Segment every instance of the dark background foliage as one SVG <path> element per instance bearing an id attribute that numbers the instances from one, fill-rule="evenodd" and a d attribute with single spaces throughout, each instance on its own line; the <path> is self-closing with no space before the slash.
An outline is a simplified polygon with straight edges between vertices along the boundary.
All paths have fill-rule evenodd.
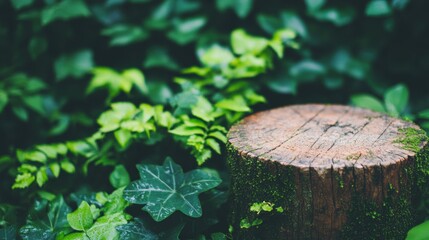
<path id="1" fill-rule="evenodd" d="M 120 93 L 113 101 L 145 102 L 170 106 L 170 98 L 181 89 L 173 81 L 175 76 L 180 76 L 182 69 L 199 64 L 201 51 L 215 42 L 228 47 L 231 32 L 238 28 L 245 29 L 248 33 L 269 38 L 278 29 L 289 28 L 298 34 L 299 49 L 287 48 L 283 59 L 275 61 L 274 68 L 255 79 L 256 88 L 267 99 L 267 103 L 256 105 L 254 111 L 296 103 L 316 102 L 350 104 L 353 96 L 365 93 L 382 100 L 386 91 L 399 84 L 409 91 L 409 100 L 398 114 L 412 119 L 429 128 L 422 111 L 429 107 L 429 100 L 427 79 L 429 75 L 429 18 L 427 12 L 429 1 L 419 0 L 330 1 L 322 0 L 291 1 L 273 0 L 215 0 L 209 1 L 187 0 L 96 0 L 92 1 L 74 0 L 57 1 L 53 0 L 0 0 L 0 156 L 0 170 L 2 177 L 0 202 L 19 206 L 18 211 L 22 217 L 18 221 L 21 225 L 34 198 L 35 189 L 19 191 L 11 189 L 18 164 L 8 157 L 14 155 L 17 149 L 27 149 L 38 144 L 83 139 L 98 130 L 96 119 L 113 102 L 108 89 L 89 94 L 86 89 L 92 77 L 91 70 L 100 65 L 119 71 L 135 67 L 143 71 L 149 92 L 144 94 L 133 89 L 129 94 Z M 167 139 L 162 145 L 132 146 L 125 152 L 118 151 L 116 157 L 134 159 L 125 163 L 133 179 L 138 178 L 134 166 L 137 161 L 161 162 L 166 155 L 174 156 L 186 170 L 196 167 L 193 162 L 178 159 L 189 158 L 189 153 Z M 54 193 L 68 194 L 79 189 L 80 184 L 94 190 L 110 190 L 106 178 L 113 169 L 98 167 L 96 172 L 89 170 L 90 177 L 82 173 L 79 184 L 75 184 L 76 176 L 64 176 L 61 181 L 55 179 L 47 189 Z M 215 156 L 206 164 L 224 172 L 224 156 Z M 225 219 L 221 217 L 221 223 L 215 229 L 226 231 Z M 198 230 L 189 228 L 187 237 L 193 237 Z M 353 101 L 357 105 L 365 105 L 365 102 Z"/>

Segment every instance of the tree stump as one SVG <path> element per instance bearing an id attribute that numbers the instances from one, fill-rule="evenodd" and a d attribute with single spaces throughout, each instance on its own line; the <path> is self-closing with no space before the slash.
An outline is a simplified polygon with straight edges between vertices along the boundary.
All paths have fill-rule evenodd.
<path id="1" fill-rule="evenodd" d="M 426 133 L 413 123 L 368 110 L 346 106 L 309 104 L 290 106 L 253 114 L 232 127 L 228 134 L 228 164 L 232 173 L 231 198 L 231 222 L 234 239 L 242 240 L 263 239 L 273 240 L 281 239 L 404 239 L 408 230 L 415 224 L 415 200 L 421 184 L 427 184 L 424 169 L 428 166 Z M 265 209 L 261 209 L 261 202 L 265 205 Z"/>

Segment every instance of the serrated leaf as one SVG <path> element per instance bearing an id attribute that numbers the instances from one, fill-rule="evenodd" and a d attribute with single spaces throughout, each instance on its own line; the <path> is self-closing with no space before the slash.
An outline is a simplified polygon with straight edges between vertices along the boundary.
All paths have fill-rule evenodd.
<path id="1" fill-rule="evenodd" d="M 142 204 L 146 204 L 143 210 L 147 211 L 155 221 L 161 221 L 177 210 L 191 217 L 200 217 L 202 214 L 201 206 L 198 198 L 198 194 L 215 187 L 220 184 L 221 180 L 214 176 L 209 175 L 204 171 L 197 169 L 184 174 L 182 168 L 176 164 L 168 157 L 162 166 L 148 165 L 137 165 L 140 174 L 141 180 L 133 181 L 124 191 L 124 198 L 131 203 Z"/>
<path id="2" fill-rule="evenodd" d="M 353 105 L 360 107 L 370 109 L 379 112 L 385 112 L 385 109 L 382 102 L 376 98 L 370 95 L 366 94 L 356 94 L 351 97 L 351 101 Z"/>
<path id="3" fill-rule="evenodd" d="M 25 188 L 29 186 L 34 182 L 35 178 L 32 174 L 28 173 L 25 173 L 17 175 L 15 179 L 15 183 L 13 184 L 12 189 L 21 188 Z"/>
<path id="4" fill-rule="evenodd" d="M 93 224 L 93 218 L 89 204 L 85 201 L 82 201 L 78 208 L 74 212 L 67 214 L 67 220 L 71 227 L 75 230 L 81 231 L 85 231 L 89 229 Z"/>

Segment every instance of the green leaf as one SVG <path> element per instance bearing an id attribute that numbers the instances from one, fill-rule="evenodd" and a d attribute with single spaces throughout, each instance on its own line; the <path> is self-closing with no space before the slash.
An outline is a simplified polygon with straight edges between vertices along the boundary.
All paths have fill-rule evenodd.
<path id="1" fill-rule="evenodd" d="M 429 239 L 429 221 L 426 221 L 414 227 L 409 231 L 407 235 L 406 240 L 425 240 Z"/>
<path id="2" fill-rule="evenodd" d="M 392 10 L 389 4 L 386 0 L 372 0 L 372 1 L 368 3 L 365 10 L 365 14 L 368 16 L 381 16 L 385 15 L 390 14 Z"/>
<path id="3" fill-rule="evenodd" d="M 255 37 L 248 34 L 242 29 L 236 29 L 231 35 L 231 43 L 234 53 L 239 54 L 251 53 L 252 54 L 258 54 L 264 50 L 268 45 L 268 40 L 264 38 L 259 37 Z"/>
<path id="4" fill-rule="evenodd" d="M 116 165 L 114 171 L 110 174 L 109 179 L 109 180 L 111 184 L 114 188 L 118 188 L 123 187 L 129 184 L 130 182 L 130 177 L 125 167 L 121 164 L 122 165 Z"/>
<path id="5" fill-rule="evenodd" d="M 154 232 L 150 230 L 142 220 L 138 218 L 136 218 L 131 222 L 127 224 L 116 227 L 116 228 L 119 233 L 120 239 L 137 240 L 141 239 L 148 240 L 158 240 L 160 239 Z"/>
<path id="6" fill-rule="evenodd" d="M 105 36 L 109 36 L 111 38 L 110 42 L 110 46 L 123 46 L 142 41 L 146 39 L 149 35 L 149 33 L 143 28 L 139 26 L 125 25 L 121 24 L 117 24 L 113 26 L 105 29 L 104 28 L 101 34 Z"/>
<path id="7" fill-rule="evenodd" d="M 307 4 L 307 9 L 311 11 L 313 11 L 321 8 L 326 2 L 326 0 L 305 0 L 306 6 Z"/>
<path id="8" fill-rule="evenodd" d="M 384 96 L 385 104 L 388 113 L 394 116 L 397 116 L 403 113 L 408 104 L 409 94 L 408 88 L 404 85 L 402 84 L 398 84 L 388 89 Z"/>
<path id="9" fill-rule="evenodd" d="M 116 213 L 122 213 L 129 205 L 129 204 L 123 197 L 123 192 L 125 188 L 126 187 L 117 188 L 114 192 L 107 196 L 107 197 L 104 201 L 104 205 L 102 209 L 106 216 L 107 215 L 108 215 Z"/>
<path id="10" fill-rule="evenodd" d="M 192 107 L 191 111 L 193 115 L 202 119 L 207 122 L 213 121 L 218 115 L 214 114 L 214 109 L 211 103 L 205 98 L 200 96 L 198 100 L 196 105 Z"/>
<path id="11" fill-rule="evenodd" d="M 87 232 L 87 236 L 91 239 L 116 240 L 119 236 L 119 233 L 117 232 L 116 227 L 127 223 L 127 221 L 125 218 L 123 213 L 114 213 L 116 214 L 106 215 L 97 219 L 97 220 L 94 224 Z"/>
<path id="12" fill-rule="evenodd" d="M 220 154 L 221 154 L 221 150 L 220 145 L 217 141 L 212 138 L 207 138 L 206 140 L 206 144 L 217 153 Z"/>
<path id="13" fill-rule="evenodd" d="M 36 181 L 39 187 L 41 187 L 48 181 L 48 177 L 46 171 L 46 167 L 41 167 L 43 168 L 40 168 L 36 175 Z"/>
<path id="14" fill-rule="evenodd" d="M 250 12 L 252 8 L 253 4 L 253 0 L 235 0 L 234 3 L 234 9 L 237 15 L 241 18 L 247 17 Z"/>
<path id="15" fill-rule="evenodd" d="M 119 129 L 114 132 L 115 139 L 116 139 L 119 145 L 122 149 L 124 149 L 131 143 L 132 135 L 130 131 L 125 129 Z"/>
<path id="16" fill-rule="evenodd" d="M 0 229 L 0 239 L 3 240 L 16 240 L 17 230 L 15 226 L 6 226 L 1 228 Z"/>
<path id="17" fill-rule="evenodd" d="M 60 173 L 60 167 L 59 163 L 55 162 L 49 164 L 49 168 L 51 171 L 53 173 L 54 177 L 58 178 Z"/>
<path id="18" fill-rule="evenodd" d="M 32 240 L 36 239 L 45 240 L 50 240 L 54 239 L 59 233 L 69 227 L 67 220 L 67 215 L 71 210 L 69 206 L 65 202 L 62 196 L 57 196 L 53 201 L 46 205 L 46 201 L 42 202 L 36 201 L 34 208 L 30 213 L 25 226 L 20 229 L 20 236 L 25 240 Z"/>
<path id="19" fill-rule="evenodd" d="M 245 101 L 242 96 L 237 95 L 232 98 L 228 99 L 224 99 L 220 101 L 215 104 L 216 107 L 220 108 L 237 112 L 250 112 L 251 110 L 247 105 Z"/>
<path id="20" fill-rule="evenodd" d="M 63 169 L 65 172 L 70 173 L 74 173 L 75 171 L 75 167 L 72 163 L 67 160 L 69 159 L 65 160 L 60 163 L 61 169 Z"/>
<path id="21" fill-rule="evenodd" d="M 32 58 L 32 59 L 36 59 L 40 54 L 46 51 L 48 44 L 45 38 L 41 37 L 33 37 L 30 42 L 28 46 L 28 50 Z"/>
<path id="22" fill-rule="evenodd" d="M 202 49 L 198 51 L 199 58 L 200 60 L 205 66 L 216 67 L 221 66 L 219 67 L 227 66 L 234 58 L 234 56 L 229 49 L 223 47 L 218 45 L 212 45 L 212 46 L 206 49 Z"/>
<path id="23" fill-rule="evenodd" d="M 136 69 L 128 69 L 122 72 L 122 74 L 123 78 L 129 82 L 133 83 L 142 93 L 147 94 L 148 92 L 148 90 L 145 82 L 145 78 L 143 74 L 140 70 Z"/>
<path id="24" fill-rule="evenodd" d="M 216 7 L 220 10 L 222 11 L 226 9 L 233 9 L 237 15 L 241 18 L 245 18 L 250 12 L 252 8 L 253 4 L 253 0 L 217 0 L 216 3 Z"/>
<path id="25" fill-rule="evenodd" d="M 373 110 L 379 112 L 385 112 L 385 109 L 382 102 L 376 98 L 370 95 L 366 94 L 359 94 L 351 96 L 351 100 L 352 104 L 356 106 Z"/>
<path id="26" fill-rule="evenodd" d="M 144 61 L 143 66 L 146 68 L 158 68 L 156 67 L 172 70 L 177 70 L 180 68 L 179 67 L 175 60 L 170 56 L 165 48 L 157 46 L 148 49 L 148 53 Z"/>
<path id="27" fill-rule="evenodd" d="M 295 64 L 291 67 L 289 72 L 290 72 L 291 77 L 295 78 L 302 81 L 312 81 L 324 74 L 326 73 L 326 70 L 325 66 L 318 62 L 311 60 L 304 60 Z"/>
<path id="28" fill-rule="evenodd" d="M 131 203 L 140 204 L 147 204 L 143 209 L 149 213 L 155 221 L 162 221 L 174 212 L 178 210 L 187 215 L 193 217 L 200 217 L 202 214 L 201 206 L 198 198 L 198 194 L 215 187 L 219 185 L 221 181 L 218 177 L 212 176 L 201 170 L 197 169 L 184 174 L 182 168 L 176 164 L 169 158 L 166 158 L 163 166 L 147 165 L 137 165 L 140 174 L 141 180 L 133 181 L 124 191 L 124 198 Z"/>
<path id="29" fill-rule="evenodd" d="M 74 212 L 67 214 L 67 220 L 70 226 L 75 230 L 81 231 L 85 231 L 89 229 L 93 224 L 93 218 L 89 204 L 85 201 L 82 201 L 78 208 Z"/>
<path id="30" fill-rule="evenodd" d="M 429 109 L 424 109 L 426 110 L 421 111 L 418 113 L 418 117 L 424 119 L 429 119 Z"/>
<path id="31" fill-rule="evenodd" d="M 228 239 L 226 235 L 223 233 L 217 232 L 219 233 L 215 233 L 211 234 L 211 239 L 214 240 L 226 240 Z"/>
<path id="32" fill-rule="evenodd" d="M 90 240 L 86 235 L 84 232 L 75 232 L 67 235 L 63 238 L 60 239 L 62 240 Z"/>
<path id="33" fill-rule="evenodd" d="M 9 99 L 7 93 L 5 91 L 1 90 L 0 91 L 0 114 L 8 103 Z"/>
<path id="34" fill-rule="evenodd" d="M 65 0 L 49 6 L 42 11 L 42 24 L 45 25 L 57 20 L 66 20 L 79 17 L 86 17 L 90 15 L 90 12 L 84 1 L 80 0 Z"/>
<path id="35" fill-rule="evenodd" d="M 85 49 L 72 54 L 68 54 L 60 56 L 55 62 L 55 72 L 57 80 L 62 80 L 68 77 L 80 78 L 93 69 L 94 65 L 93 59 L 93 55 L 91 50 Z"/>
<path id="36" fill-rule="evenodd" d="M 184 125 L 179 125 L 179 126 L 169 131 L 172 134 L 182 136 L 203 135 L 205 134 L 205 131 L 200 128 L 192 127 L 187 127 L 187 126 L 183 124 Z"/>
<path id="37" fill-rule="evenodd" d="M 11 0 L 11 2 L 14 8 L 18 10 L 24 7 L 31 5 L 33 2 L 33 0 Z"/>
<path id="38" fill-rule="evenodd" d="M 17 175 L 15 179 L 15 183 L 13 184 L 12 189 L 21 188 L 25 188 L 29 186 L 34 182 L 35 178 L 31 173 L 25 173 Z"/>
<path id="39" fill-rule="evenodd" d="M 13 106 L 12 109 L 13 113 L 21 120 L 23 121 L 27 121 L 28 119 L 28 113 L 26 109 L 20 106 Z"/>

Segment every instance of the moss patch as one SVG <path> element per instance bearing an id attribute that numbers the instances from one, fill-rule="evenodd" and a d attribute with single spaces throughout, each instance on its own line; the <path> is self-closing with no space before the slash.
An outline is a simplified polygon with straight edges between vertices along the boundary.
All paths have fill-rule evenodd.
<path id="1" fill-rule="evenodd" d="M 400 132 L 402 136 L 401 137 L 394 141 L 394 143 L 398 143 L 401 144 L 403 149 L 409 150 L 414 152 L 418 152 L 421 148 L 423 143 L 428 140 L 428 138 L 425 131 L 421 129 L 418 129 L 410 127 L 409 128 L 405 128 L 399 129 L 399 133 Z"/>

